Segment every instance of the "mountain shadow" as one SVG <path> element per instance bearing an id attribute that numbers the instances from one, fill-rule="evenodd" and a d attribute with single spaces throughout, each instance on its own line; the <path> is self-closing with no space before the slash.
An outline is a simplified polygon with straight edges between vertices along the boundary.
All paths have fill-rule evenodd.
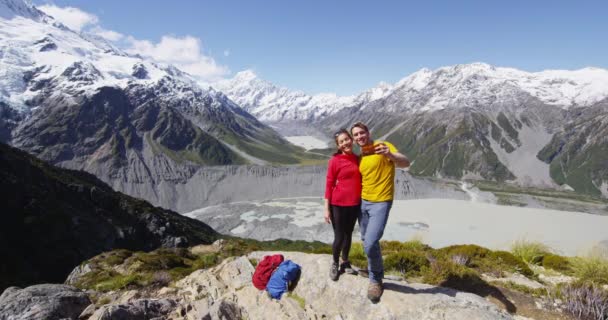
<path id="1" fill-rule="evenodd" d="M 43 282 L 63 282 L 71 270 L 84 260 L 102 252 L 118 248 L 147 251 L 162 247 L 181 247 L 213 242 L 220 235 L 206 224 L 180 215 L 172 211 L 152 206 L 148 202 L 113 191 L 110 187 L 92 175 L 81 171 L 62 169 L 48 164 L 24 152 L 0 143 L 0 192 L 3 196 L 0 230 L 0 291 L 9 286 L 23 286 Z"/>

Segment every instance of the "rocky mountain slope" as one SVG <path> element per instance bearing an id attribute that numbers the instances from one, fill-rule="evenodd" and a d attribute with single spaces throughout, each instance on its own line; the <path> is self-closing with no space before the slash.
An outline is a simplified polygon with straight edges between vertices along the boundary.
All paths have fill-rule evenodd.
<path id="1" fill-rule="evenodd" d="M 291 123 L 290 134 L 295 126 L 313 127 L 328 133 L 340 127 L 348 127 L 356 121 L 363 120 L 369 123 L 376 138 L 387 138 L 414 160 L 411 171 L 416 174 L 439 177 L 485 179 L 497 181 L 512 181 L 518 184 L 551 187 L 559 186 L 598 196 L 608 194 L 608 182 L 603 174 L 605 167 L 594 162 L 574 169 L 588 158 L 602 158 L 599 151 L 606 147 L 597 123 L 587 121 L 591 115 L 604 116 L 608 111 L 605 101 L 608 96 L 608 70 L 589 68 L 573 71 L 554 70 L 531 73 L 509 68 L 500 68 L 481 63 L 442 67 L 435 70 L 422 69 L 393 84 L 381 84 L 354 97 L 341 97 L 332 96 L 321 103 L 314 97 L 301 98 L 306 104 L 290 98 L 295 94 L 286 89 L 280 89 L 256 77 L 250 72 L 218 85 L 231 99 L 248 106 L 256 116 L 269 124 L 279 119 Z M 554 162 L 556 150 L 548 151 L 566 143 L 571 145 L 570 150 L 585 149 L 585 158 L 578 158 L 566 166 Z M 566 167 L 563 171 L 571 177 L 564 179 L 558 167 Z M 590 142 L 574 139 L 573 128 L 580 138 Z"/>
<path id="2" fill-rule="evenodd" d="M 107 182 L 119 180 L 134 180 L 147 183 L 159 182 L 159 176 L 166 176 L 168 180 L 176 177 L 167 174 L 176 168 L 191 165 L 202 165 L 299 163 L 303 159 L 316 158 L 289 143 L 273 130 L 242 109 L 223 94 L 210 88 L 204 89 L 187 74 L 171 66 L 162 65 L 124 52 L 102 39 L 88 34 L 78 34 L 23 1 L 1 0 L 0 5 L 0 115 L 0 139 L 63 167 L 86 170 Z"/>
<path id="3" fill-rule="evenodd" d="M 3 196 L 2 222 L 0 226 L 0 254 L 3 258 L 0 267 L 0 289 L 12 285 L 24 285 L 42 282 L 62 282 L 70 271 L 82 261 L 102 252 L 117 248 L 125 248 L 133 250 L 151 250 L 161 246 L 168 247 L 180 247 L 214 241 L 219 235 L 205 223 L 184 217 L 174 212 L 155 207 L 146 202 L 114 191 L 107 185 L 88 173 L 63 169 L 48 164 L 12 147 L 0 143 L 0 192 Z"/>

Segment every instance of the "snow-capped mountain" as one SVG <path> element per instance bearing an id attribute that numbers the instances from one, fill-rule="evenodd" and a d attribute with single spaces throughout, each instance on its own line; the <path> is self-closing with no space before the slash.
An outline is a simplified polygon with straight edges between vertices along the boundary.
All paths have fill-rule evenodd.
<path id="1" fill-rule="evenodd" d="M 481 107 L 491 107 L 497 105 L 511 104 L 520 97 L 526 95 L 535 98 L 544 103 L 566 109 L 572 107 L 592 105 L 608 97 L 608 70 L 596 68 L 587 68 L 573 71 L 559 70 L 551 70 L 539 72 L 527 72 L 511 68 L 496 67 L 483 63 L 468 64 L 445 67 L 434 70 L 422 69 L 402 79 L 392 86 L 384 96 L 387 103 L 381 110 L 389 112 L 411 111 L 416 112 L 433 111 L 448 108 Z"/>
<path id="2" fill-rule="evenodd" d="M 298 163 L 302 158 L 311 158 L 301 150 L 290 144 L 272 129 L 242 109 L 222 93 L 210 88 L 201 88 L 189 75 L 170 65 L 163 65 L 122 51 L 106 41 L 96 36 L 74 32 L 24 1 L 0 0 L 0 139 L 55 164 L 70 168 L 86 170 L 96 175 L 117 189 L 157 203 L 162 196 L 149 187 L 192 174 L 198 165 L 212 165 L 256 163 Z M 149 190 L 141 194 L 141 189 Z"/>
<path id="3" fill-rule="evenodd" d="M 231 79 L 218 82 L 212 85 L 224 93 L 243 108 L 264 122 L 271 123 L 284 120 L 303 121 L 309 121 L 333 114 L 343 108 L 352 105 L 355 97 L 340 97 L 335 94 L 320 94 L 311 96 L 299 91 L 290 91 L 289 89 L 276 86 L 269 82 L 261 79 L 251 70 L 247 70 L 238 73 Z"/>
<path id="4" fill-rule="evenodd" d="M 314 121 L 332 115 L 345 108 L 361 105 L 378 106 L 374 101 L 383 100 L 383 104 L 378 111 L 389 112 L 419 112 L 439 110 L 447 108 L 457 108 L 483 106 L 488 107 L 499 104 L 512 104 L 515 96 L 529 95 L 547 104 L 565 108 L 591 105 L 608 97 L 608 70 L 596 68 L 587 68 L 573 71 L 561 70 L 551 70 L 539 72 L 527 72 L 511 68 L 496 67 L 483 63 L 474 63 L 444 67 L 434 70 L 422 69 L 402 79 L 394 84 L 382 83 L 357 95 L 341 97 L 331 93 L 314 95 L 307 95 L 300 91 L 294 91 L 276 86 L 269 82 L 261 79 L 249 70 L 238 73 L 234 78 L 217 83 L 213 85 L 263 122 L 270 123 L 286 120 L 305 121 Z"/>

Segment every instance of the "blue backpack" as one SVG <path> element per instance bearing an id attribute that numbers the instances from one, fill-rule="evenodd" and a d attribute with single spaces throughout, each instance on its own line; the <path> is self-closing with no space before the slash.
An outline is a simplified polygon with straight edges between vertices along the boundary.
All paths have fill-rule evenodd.
<path id="1" fill-rule="evenodd" d="M 272 298 L 280 299 L 283 293 L 284 293 L 288 290 L 290 283 L 294 281 L 300 277 L 301 267 L 297 264 L 290 260 L 284 260 L 278 267 L 272 275 L 269 280 L 267 284 L 266 289 Z"/>

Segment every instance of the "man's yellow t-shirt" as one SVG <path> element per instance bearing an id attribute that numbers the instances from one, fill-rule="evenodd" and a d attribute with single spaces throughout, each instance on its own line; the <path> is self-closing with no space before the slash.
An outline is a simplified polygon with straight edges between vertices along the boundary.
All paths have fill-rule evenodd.
<path id="1" fill-rule="evenodd" d="M 395 164 L 383 155 L 372 154 L 370 155 L 362 155 L 360 161 L 359 168 L 362 178 L 362 190 L 361 199 L 374 202 L 380 202 L 393 200 L 394 190 Z M 374 145 L 385 144 L 392 153 L 399 151 L 390 143 L 385 141 L 374 141 Z"/>

